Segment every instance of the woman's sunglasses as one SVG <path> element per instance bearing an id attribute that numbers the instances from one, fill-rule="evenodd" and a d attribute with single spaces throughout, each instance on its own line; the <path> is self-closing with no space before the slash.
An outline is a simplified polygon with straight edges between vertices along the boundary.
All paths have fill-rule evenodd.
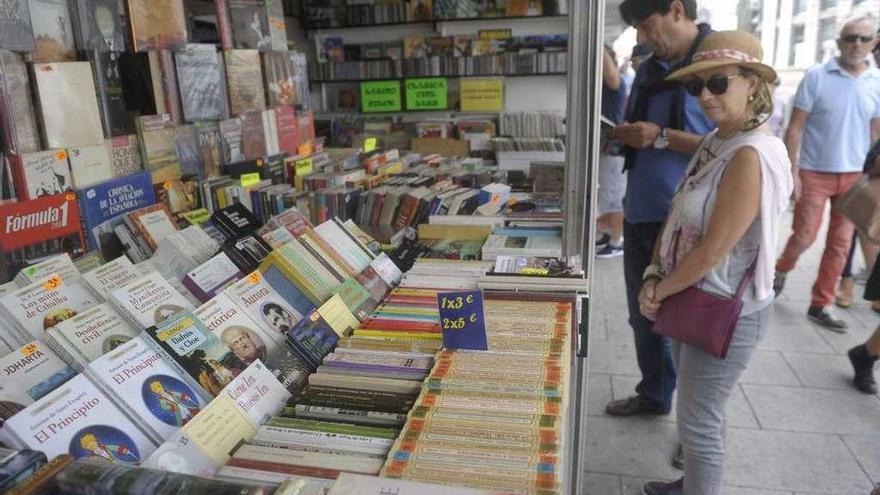
<path id="1" fill-rule="evenodd" d="M 683 82 L 684 87 L 688 93 L 695 97 L 699 97 L 702 93 L 704 87 L 708 89 L 711 94 L 716 95 L 720 95 L 725 93 L 729 86 L 729 80 L 735 78 L 742 76 L 739 74 L 725 76 L 719 75 L 711 76 L 708 80 L 698 79 L 691 79 Z"/>

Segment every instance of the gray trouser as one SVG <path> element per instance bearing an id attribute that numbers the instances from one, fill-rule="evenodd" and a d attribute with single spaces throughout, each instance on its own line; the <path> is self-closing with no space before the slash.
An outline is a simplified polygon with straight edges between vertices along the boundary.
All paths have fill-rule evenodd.
<path id="1" fill-rule="evenodd" d="M 772 305 L 748 316 L 742 316 L 737 324 L 726 359 L 718 359 L 691 346 L 672 340 L 673 359 L 678 373 L 678 390 L 677 415 L 679 434 L 685 453 L 684 495 L 718 495 L 721 489 L 725 449 L 724 440 L 725 410 L 727 401 L 731 396 L 757 345 L 766 333 L 772 309 Z"/>

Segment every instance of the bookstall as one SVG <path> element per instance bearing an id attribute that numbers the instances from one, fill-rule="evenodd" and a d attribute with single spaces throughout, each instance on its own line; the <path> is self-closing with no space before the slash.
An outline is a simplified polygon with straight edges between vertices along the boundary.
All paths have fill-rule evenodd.
<path id="1" fill-rule="evenodd" d="M 420 0 L 394 2 L 238 0 L 128 0 L 122 11 L 115 0 L 0 0 L 0 196 L 0 492 L 15 494 L 153 494 L 198 493 L 264 495 L 429 494 L 583 494 L 593 241 L 603 7 L 600 2 Z M 503 165 L 499 148 L 475 150 L 469 143 L 485 139 L 476 123 L 461 122 L 463 138 L 413 138 L 398 148 L 399 137 L 363 129 L 349 147 L 332 147 L 332 136 L 322 132 L 308 93 L 337 69 L 306 62 L 320 53 L 298 40 L 327 32 L 489 22 L 531 22 L 537 16 L 564 23 L 566 52 L 545 52 L 563 61 L 566 119 L 539 117 L 570 138 L 558 154 L 535 150 Z M 427 106 L 439 98 L 465 99 L 467 83 L 401 73 L 392 78 L 404 108 Z M 494 115 L 491 125 L 531 133 L 521 115 Z M 494 91 L 491 79 L 480 79 L 484 95 Z M 398 71 L 408 66 L 385 56 Z M 419 58 L 436 64 L 441 54 Z M 358 64 L 378 63 L 362 54 Z"/>

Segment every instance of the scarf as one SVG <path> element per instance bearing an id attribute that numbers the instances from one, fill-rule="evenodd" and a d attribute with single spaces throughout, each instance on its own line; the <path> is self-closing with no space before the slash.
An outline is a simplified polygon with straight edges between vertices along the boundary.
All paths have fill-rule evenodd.
<path id="1" fill-rule="evenodd" d="M 638 89 L 635 93 L 635 98 L 629 98 L 626 114 L 626 122 L 633 122 L 645 121 L 650 100 L 661 93 L 672 91 L 672 103 L 670 107 L 670 113 L 665 127 L 677 130 L 684 130 L 685 118 L 685 101 L 687 93 L 680 81 L 665 81 L 668 75 L 691 64 L 693 56 L 702 40 L 713 31 L 708 24 L 698 24 L 698 34 L 685 58 L 667 69 L 662 66 L 657 58 L 653 56 L 644 62 L 639 69 L 639 76 L 634 84 Z M 631 169 L 634 165 L 634 161 L 637 150 L 629 147 L 624 147 L 625 158 L 624 171 Z"/>

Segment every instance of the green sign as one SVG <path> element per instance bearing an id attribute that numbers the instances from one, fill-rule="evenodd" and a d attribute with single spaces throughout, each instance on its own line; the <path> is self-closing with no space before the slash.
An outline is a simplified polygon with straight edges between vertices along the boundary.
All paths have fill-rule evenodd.
<path id="1" fill-rule="evenodd" d="M 443 110 L 447 109 L 447 80 L 444 78 L 421 78 L 417 79 L 408 79 L 405 81 L 406 89 L 406 102 L 407 110 Z"/>
<path id="2" fill-rule="evenodd" d="M 385 112 L 400 111 L 402 106 L 401 99 L 401 91 L 399 81 L 372 81 L 370 82 L 362 82 L 360 86 L 361 94 L 362 111 L 366 113 L 369 112 Z"/>

